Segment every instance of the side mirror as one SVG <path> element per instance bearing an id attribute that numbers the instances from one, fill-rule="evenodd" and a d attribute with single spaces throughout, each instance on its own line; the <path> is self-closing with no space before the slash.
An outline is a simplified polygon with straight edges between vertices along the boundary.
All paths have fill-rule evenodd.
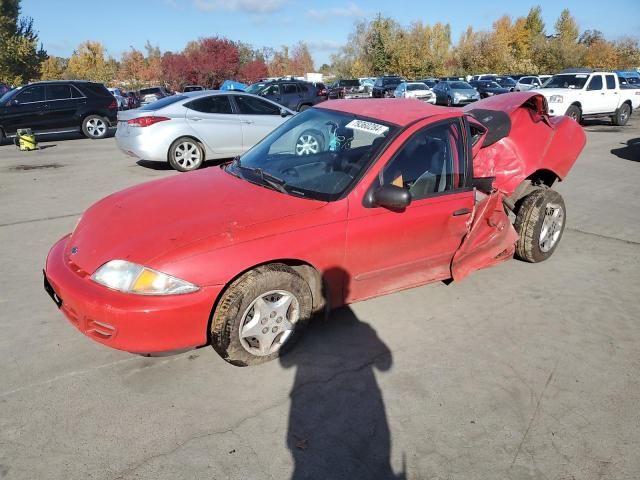
<path id="1" fill-rule="evenodd" d="M 280 111 L 280 116 L 284 118 L 292 114 L 286 109 L 285 108 L 281 108 Z"/>
<path id="2" fill-rule="evenodd" d="M 8 102 L 7 106 L 14 106 L 19 105 L 20 102 L 16 99 L 12 99 L 12 100 Z"/>
<path id="3" fill-rule="evenodd" d="M 373 193 L 373 205 L 380 206 L 396 211 L 402 211 L 411 204 L 411 195 L 409 191 L 403 188 L 390 184 L 378 187 Z"/>

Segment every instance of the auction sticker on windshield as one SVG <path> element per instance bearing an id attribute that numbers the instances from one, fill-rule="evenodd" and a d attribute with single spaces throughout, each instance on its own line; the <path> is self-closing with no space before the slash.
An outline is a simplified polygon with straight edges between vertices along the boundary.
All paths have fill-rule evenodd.
<path id="1" fill-rule="evenodd" d="M 381 135 L 385 133 L 389 130 L 389 127 L 371 122 L 362 120 L 353 120 L 344 126 L 350 129 L 363 131 L 369 133 L 376 135 Z"/>

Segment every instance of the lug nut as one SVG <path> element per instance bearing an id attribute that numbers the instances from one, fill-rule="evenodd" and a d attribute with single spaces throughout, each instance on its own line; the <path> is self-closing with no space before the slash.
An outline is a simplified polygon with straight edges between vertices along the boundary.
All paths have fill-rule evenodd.
<path id="1" fill-rule="evenodd" d="M 263 330 L 262 328 L 262 333 L 265 334 L 267 334 L 269 330 L 266 326 Z"/>
<path id="2" fill-rule="evenodd" d="M 274 311 L 272 311 L 270 315 L 270 318 L 274 318 L 275 317 L 277 313 Z"/>
<path id="3" fill-rule="evenodd" d="M 274 326 L 272 329 L 272 333 L 276 333 L 278 329 L 278 327 Z"/>
<path id="4" fill-rule="evenodd" d="M 283 319 L 282 317 L 278 317 L 276 320 L 277 323 L 281 323 Z"/>
<path id="5" fill-rule="evenodd" d="M 267 323 L 267 319 L 266 318 L 262 318 L 264 319 L 261 319 L 261 324 L 264 325 Z"/>

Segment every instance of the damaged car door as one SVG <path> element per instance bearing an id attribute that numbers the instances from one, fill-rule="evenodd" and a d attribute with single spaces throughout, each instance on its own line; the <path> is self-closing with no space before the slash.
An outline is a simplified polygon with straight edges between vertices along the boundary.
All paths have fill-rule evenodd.
<path id="1" fill-rule="evenodd" d="M 363 200 L 356 194 L 350 203 L 345 260 L 352 277 L 347 292 L 348 301 L 358 300 L 430 282 L 450 278 L 451 261 L 467 232 L 474 205 L 474 192 L 469 183 L 470 161 L 463 121 L 459 116 L 434 123 L 430 118 L 411 128 L 398 139 L 399 148 L 370 175 Z M 409 200 L 408 205 L 393 204 L 386 194 L 396 191 L 395 197 L 401 198 L 403 192 Z"/>

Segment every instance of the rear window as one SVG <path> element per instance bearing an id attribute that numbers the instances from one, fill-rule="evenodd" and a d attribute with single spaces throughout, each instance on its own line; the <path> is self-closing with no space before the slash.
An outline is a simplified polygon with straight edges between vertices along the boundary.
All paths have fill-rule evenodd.
<path id="1" fill-rule="evenodd" d="M 161 91 L 159 87 L 155 87 L 153 88 L 141 89 L 140 91 L 140 95 L 143 95 L 160 93 Z"/>
<path id="2" fill-rule="evenodd" d="M 358 87 L 361 85 L 360 84 L 359 80 L 340 80 L 339 83 L 340 86 L 345 87 Z"/>
<path id="3" fill-rule="evenodd" d="M 181 95 L 175 95 L 173 96 L 169 96 L 140 107 L 139 110 L 152 111 L 157 110 L 177 102 L 181 100 L 187 99 L 188 97 Z"/>
<path id="4" fill-rule="evenodd" d="M 383 84 L 386 85 L 396 85 L 400 83 L 402 81 L 400 77 L 394 77 L 392 78 L 384 78 L 383 80 Z"/>
<path id="5" fill-rule="evenodd" d="M 103 84 L 93 83 L 83 83 L 85 84 L 80 84 L 82 88 L 86 89 L 90 93 L 95 94 L 93 95 L 103 96 L 111 98 L 112 96 L 111 94 Z"/>

